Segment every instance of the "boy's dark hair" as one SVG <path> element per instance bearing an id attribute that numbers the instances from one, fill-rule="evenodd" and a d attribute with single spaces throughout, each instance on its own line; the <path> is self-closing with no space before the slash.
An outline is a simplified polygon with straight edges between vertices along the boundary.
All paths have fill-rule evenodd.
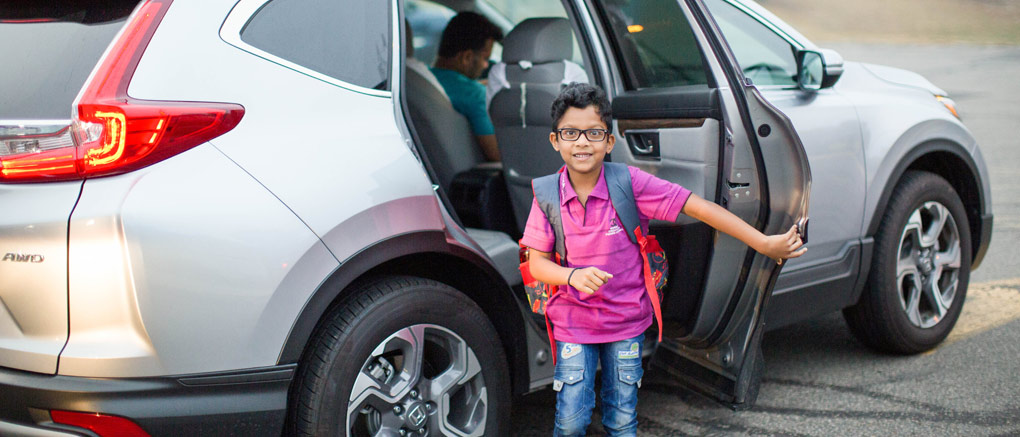
<path id="1" fill-rule="evenodd" d="M 551 108 L 551 113 L 553 122 L 552 126 L 553 132 L 557 129 L 562 118 L 567 109 L 571 107 L 582 109 L 592 105 L 596 106 L 596 111 L 607 128 L 611 129 L 612 123 L 611 106 L 604 90 L 596 85 L 584 83 L 572 82 L 565 87 L 553 102 Z"/>
<path id="2" fill-rule="evenodd" d="M 503 34 L 501 30 L 482 15 L 472 12 L 465 12 L 459 13 L 450 20 L 442 34 L 438 52 L 439 57 L 453 57 L 465 50 L 479 51 L 483 49 L 487 40 L 491 39 L 497 42 L 503 40 Z"/>

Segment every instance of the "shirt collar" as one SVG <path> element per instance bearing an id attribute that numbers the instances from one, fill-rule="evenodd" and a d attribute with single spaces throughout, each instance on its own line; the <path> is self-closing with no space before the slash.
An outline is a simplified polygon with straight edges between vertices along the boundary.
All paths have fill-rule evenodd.
<path id="1" fill-rule="evenodd" d="M 561 168 L 559 181 L 561 206 L 565 205 L 571 200 L 578 197 L 577 194 L 570 183 L 568 173 L 565 166 Z M 596 184 L 589 196 L 605 200 L 609 200 L 608 189 L 604 174 L 604 167 L 603 165 Z"/>

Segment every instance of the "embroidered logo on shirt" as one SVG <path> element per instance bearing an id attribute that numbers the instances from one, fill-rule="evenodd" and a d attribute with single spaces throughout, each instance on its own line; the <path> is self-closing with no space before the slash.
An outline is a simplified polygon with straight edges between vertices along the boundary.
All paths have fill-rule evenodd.
<path id="1" fill-rule="evenodd" d="M 568 343 L 564 345 L 561 355 L 562 359 L 567 359 L 577 355 L 581 353 L 582 349 L 581 345 Z"/>
<path id="2" fill-rule="evenodd" d="M 613 218 L 611 222 L 609 230 L 605 233 L 605 236 L 610 236 L 623 232 L 623 228 L 619 225 L 616 218 Z"/>
<path id="3" fill-rule="evenodd" d="M 635 342 L 636 343 L 632 343 L 629 350 L 622 350 L 618 351 L 618 358 L 623 359 L 630 359 L 639 358 L 639 348 L 640 348 L 639 344 Z"/>

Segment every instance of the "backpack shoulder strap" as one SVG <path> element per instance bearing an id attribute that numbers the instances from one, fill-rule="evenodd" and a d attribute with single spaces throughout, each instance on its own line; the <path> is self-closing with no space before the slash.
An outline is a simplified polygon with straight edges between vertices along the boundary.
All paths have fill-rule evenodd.
<path id="1" fill-rule="evenodd" d="M 557 173 L 533 179 L 532 184 L 534 196 L 540 208 L 544 213 L 552 228 L 555 236 L 555 251 L 559 254 L 561 259 L 565 262 L 566 258 L 566 254 L 560 204 L 560 194 L 559 185 L 560 173 Z"/>
<path id="2" fill-rule="evenodd" d="M 629 238 L 633 243 L 637 244 L 637 238 L 634 232 L 641 226 L 640 218 L 635 199 L 630 173 L 628 167 L 621 163 L 606 162 L 603 164 L 605 169 L 604 173 L 611 202 L 624 227 Z M 643 234 L 648 234 L 645 230 L 641 229 Z"/>

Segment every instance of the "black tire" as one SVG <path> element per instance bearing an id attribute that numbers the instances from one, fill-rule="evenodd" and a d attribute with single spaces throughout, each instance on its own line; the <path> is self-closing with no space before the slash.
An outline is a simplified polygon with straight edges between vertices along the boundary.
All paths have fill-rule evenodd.
<path id="1" fill-rule="evenodd" d="M 442 283 L 415 277 L 383 277 L 362 283 L 343 301 L 327 314 L 306 349 L 291 389 L 287 434 L 306 436 L 347 436 L 372 435 L 383 427 L 395 433 L 403 427 L 409 437 L 424 435 L 412 427 L 423 426 L 426 436 L 444 435 L 443 426 L 452 426 L 476 435 L 507 435 L 511 397 L 508 365 L 498 334 L 480 308 L 462 293 Z M 398 398 L 387 402 L 370 389 L 359 390 L 365 397 L 352 400 L 354 386 L 366 387 L 366 383 L 379 385 L 380 393 L 389 391 Z M 454 377 L 442 394 L 430 392 L 436 381 L 450 380 Z M 432 396 L 448 399 L 448 410 Z M 411 365 L 417 350 L 421 365 Z M 444 416 L 451 425 L 444 425 L 439 422 Z M 412 343 L 406 338 L 420 338 Z M 385 348 L 387 352 L 374 355 Z"/>
<path id="2" fill-rule="evenodd" d="M 966 296 L 971 264 L 971 243 L 968 219 L 959 195 L 946 180 L 932 173 L 920 171 L 907 171 L 891 196 L 876 236 L 873 260 L 866 286 L 858 303 L 843 310 L 844 317 L 852 333 L 864 344 L 880 351 L 901 354 L 913 354 L 932 349 L 945 339 L 957 321 Z M 915 243 L 926 233 L 907 230 L 908 222 L 916 211 L 918 215 L 911 224 L 913 229 L 929 229 L 936 236 L 934 245 L 925 249 L 924 243 Z M 951 258 L 946 251 L 939 252 L 936 247 L 953 247 L 953 240 L 958 240 L 959 251 L 958 266 L 941 265 Z M 937 289 L 949 294 L 954 278 L 956 285 L 948 302 L 941 293 L 938 299 L 941 304 L 934 303 Z M 945 225 L 937 229 L 939 215 L 946 216 Z M 941 288 L 927 288 L 932 282 L 932 277 Z M 914 289 L 918 289 L 918 299 L 912 299 Z M 956 233 L 952 235 L 950 223 L 955 224 Z M 898 267 L 901 254 L 906 262 Z"/>

